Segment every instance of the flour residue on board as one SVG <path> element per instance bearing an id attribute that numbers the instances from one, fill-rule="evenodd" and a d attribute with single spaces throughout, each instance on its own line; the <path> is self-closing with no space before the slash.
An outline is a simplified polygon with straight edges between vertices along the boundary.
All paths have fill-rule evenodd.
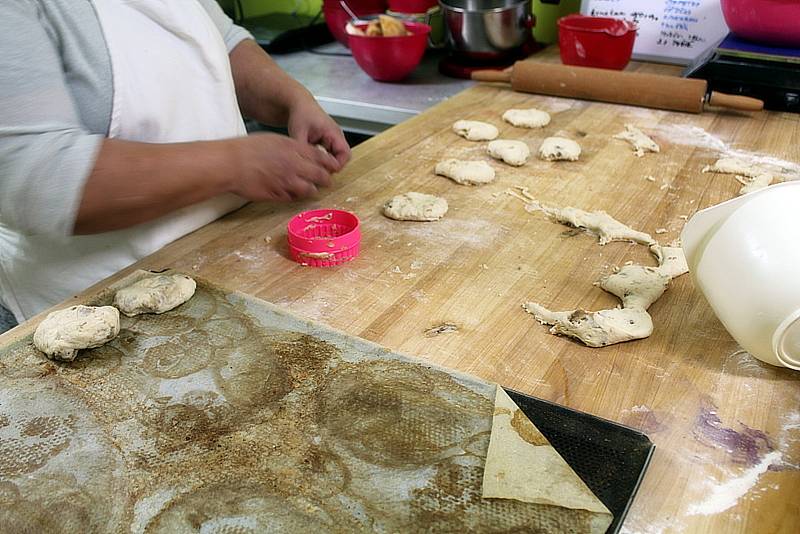
<path id="1" fill-rule="evenodd" d="M 686 513 L 690 515 L 711 515 L 723 512 L 737 505 L 740 499 L 745 498 L 759 482 L 760 478 L 769 471 L 783 469 L 783 440 L 779 438 L 777 447 L 772 438 L 763 431 L 751 428 L 738 421 L 738 430 L 724 425 L 717 412 L 716 406 L 707 398 L 702 404 L 695 419 L 691 435 L 699 444 L 711 448 L 724 450 L 729 460 L 722 464 L 715 462 L 710 466 L 716 474 L 710 476 L 696 488 L 697 497 L 688 507 Z M 777 484 L 761 489 L 778 489 Z"/>
<path id="2" fill-rule="evenodd" d="M 424 240 L 426 244 L 434 245 L 439 244 L 447 245 L 462 244 L 478 248 L 485 248 L 494 244 L 506 228 L 486 220 L 478 219 L 444 219 L 432 224 L 395 225 L 394 229 L 398 229 L 407 237 L 412 237 Z"/>
<path id="3" fill-rule="evenodd" d="M 718 484 L 711 484 L 704 498 L 699 502 L 694 503 L 689 506 L 687 511 L 688 515 L 711 515 L 721 513 L 736 505 L 738 501 L 748 493 L 758 482 L 761 476 L 768 471 L 770 467 L 780 462 L 782 455 L 779 451 L 772 451 L 763 457 L 759 463 L 745 470 L 739 475 Z"/>
<path id="4" fill-rule="evenodd" d="M 732 373 L 736 375 L 753 377 L 770 375 L 772 372 L 768 365 L 758 360 L 746 351 L 741 348 L 727 356 L 723 362 L 722 370 L 724 374 Z"/>
<path id="5" fill-rule="evenodd" d="M 326 296 L 316 293 L 299 299 L 284 299 L 276 300 L 275 304 L 285 307 L 304 317 L 317 320 L 329 317 L 333 310 L 333 306 Z"/>
<path id="6" fill-rule="evenodd" d="M 765 172 L 769 172 L 788 180 L 795 180 L 800 179 L 800 164 L 788 161 L 761 153 L 733 148 L 728 143 L 697 126 L 682 124 L 659 124 L 653 129 L 673 144 L 701 148 L 720 153 L 718 159 L 723 157 L 741 159 L 752 165 L 763 168 Z"/>
<path id="7" fill-rule="evenodd" d="M 628 409 L 623 409 L 621 413 L 622 417 L 620 422 L 628 426 L 638 429 L 647 434 L 653 434 L 667 429 L 669 427 L 663 422 L 664 414 L 657 413 L 646 405 L 636 405 Z"/>
<path id="8" fill-rule="evenodd" d="M 797 456 L 797 449 L 795 445 L 800 441 L 800 411 L 791 411 L 782 417 L 782 425 L 777 439 L 778 443 L 778 449 L 785 452 L 780 466 L 775 466 L 770 470 L 800 470 L 800 456 Z"/>
<path id="9" fill-rule="evenodd" d="M 659 124 L 653 127 L 657 133 L 666 139 L 672 144 L 697 147 L 720 152 L 724 152 L 729 149 L 728 145 L 723 141 L 700 127 L 686 124 Z"/>

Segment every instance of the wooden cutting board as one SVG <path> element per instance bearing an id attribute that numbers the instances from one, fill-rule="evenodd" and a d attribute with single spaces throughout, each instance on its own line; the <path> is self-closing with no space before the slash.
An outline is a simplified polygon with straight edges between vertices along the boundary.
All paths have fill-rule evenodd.
<path id="1" fill-rule="evenodd" d="M 618 242 L 600 248 L 594 238 L 525 212 L 519 201 L 503 193 L 508 187 L 525 186 L 543 202 L 606 211 L 618 219 L 667 243 L 678 237 L 686 215 L 735 196 L 740 186 L 731 176 L 700 173 L 728 148 L 760 153 L 784 160 L 800 162 L 800 122 L 797 115 L 765 112 L 751 115 L 735 113 L 685 114 L 527 95 L 492 86 L 476 86 L 355 148 L 353 160 L 333 188 L 316 201 L 287 206 L 251 205 L 182 239 L 133 267 L 156 269 L 172 267 L 281 305 L 357 336 L 538 396 L 646 431 L 658 447 L 654 460 L 625 526 L 631 532 L 708 531 L 792 531 L 799 520 L 800 464 L 800 373 L 772 368 L 739 351 L 687 276 L 677 279 L 651 310 L 656 330 L 649 339 L 595 350 L 550 334 L 520 307 L 525 300 L 535 300 L 554 309 L 602 309 L 618 301 L 591 284 L 625 261 L 652 262 L 643 247 Z M 534 152 L 546 136 L 561 134 L 579 141 L 584 150 L 580 161 L 572 163 L 531 162 L 517 169 L 497 163 L 498 181 L 476 189 L 457 185 L 431 172 L 436 161 L 446 157 L 486 159 L 482 145 L 456 137 L 449 128 L 455 119 L 483 120 L 499 126 L 502 138 L 525 140 Z M 352 210 L 363 220 L 362 256 L 345 267 L 322 270 L 299 266 L 288 260 L 284 226 L 293 213 L 318 206 Z M 437 223 L 402 223 L 384 219 L 378 209 L 390 196 L 410 190 L 441 195 L 450 202 L 450 213 Z M 511 107 L 536 107 L 554 112 L 551 124 L 542 130 L 521 130 L 501 122 L 500 113 Z M 630 122 L 654 136 L 663 151 L 636 159 L 627 143 L 611 138 Z M 32 329 L 32 323 L 0 338 L 4 343 Z M 457 330 L 435 336 L 430 330 L 447 323 Z"/>

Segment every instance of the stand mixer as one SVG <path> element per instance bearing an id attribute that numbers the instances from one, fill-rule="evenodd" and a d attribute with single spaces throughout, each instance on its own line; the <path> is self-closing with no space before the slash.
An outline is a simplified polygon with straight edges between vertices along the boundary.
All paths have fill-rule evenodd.
<path id="1" fill-rule="evenodd" d="M 533 39 L 532 30 L 534 23 L 530 0 L 438 0 L 444 19 L 446 39 L 449 54 L 440 61 L 439 68 L 441 73 L 451 77 L 468 78 L 474 70 L 503 69 L 535 52 L 539 47 Z"/>

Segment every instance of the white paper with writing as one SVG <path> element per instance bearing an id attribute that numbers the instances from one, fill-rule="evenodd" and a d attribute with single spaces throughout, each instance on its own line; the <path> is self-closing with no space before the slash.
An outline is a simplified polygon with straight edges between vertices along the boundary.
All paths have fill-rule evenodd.
<path id="1" fill-rule="evenodd" d="M 723 17 L 719 0 L 583 0 L 581 12 L 586 15 L 614 17 L 633 21 L 638 24 L 639 29 L 634 47 L 634 59 L 640 59 L 682 64 L 688 64 L 711 47 L 717 44 L 729 31 Z"/>

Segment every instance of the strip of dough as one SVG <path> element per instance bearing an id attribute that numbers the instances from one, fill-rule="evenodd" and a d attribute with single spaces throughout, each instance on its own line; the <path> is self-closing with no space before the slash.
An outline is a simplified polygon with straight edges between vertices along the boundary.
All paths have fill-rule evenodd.
<path id="1" fill-rule="evenodd" d="M 550 333 L 564 335 L 578 339 L 589 347 L 600 347 L 650 336 L 653 330 L 653 322 L 647 310 L 668 288 L 670 280 L 689 271 L 683 249 L 677 246 L 661 246 L 647 234 L 634 230 L 614 219 L 604 212 L 588 212 L 574 208 L 559 208 L 543 205 L 534 199 L 524 187 L 517 191 L 511 190 L 505 191 L 526 203 L 526 210 L 530 212 L 540 211 L 557 221 L 570 226 L 585 228 L 599 235 L 601 245 L 614 240 L 631 240 L 646 245 L 658 263 L 657 267 L 630 264 L 599 280 L 598 286 L 621 299 L 621 307 L 591 312 L 580 309 L 565 311 L 552 311 L 536 302 L 525 302 L 522 307 L 541 323 L 551 325 Z"/>
<path id="2" fill-rule="evenodd" d="M 630 124 L 625 124 L 625 131 L 622 132 L 614 136 L 614 138 L 626 141 L 630 143 L 634 150 L 634 154 L 638 157 L 643 157 L 646 152 L 651 152 L 658 153 L 660 149 L 659 145 L 650 137 L 636 127 Z"/>
<path id="3" fill-rule="evenodd" d="M 738 192 L 742 195 L 763 189 L 767 187 L 777 178 L 778 181 L 782 181 L 784 177 L 775 175 L 766 169 L 753 164 L 745 159 L 728 157 L 717 160 L 713 165 L 709 165 L 703 168 L 702 172 L 706 173 L 710 172 L 724 174 L 734 174 L 736 179 L 744 186 Z"/>
<path id="4" fill-rule="evenodd" d="M 570 311 L 553 312 L 534 302 L 528 302 L 522 305 L 526 311 L 534 316 L 541 324 L 552 325 L 549 333 L 564 335 L 578 339 L 590 347 L 601 347 L 632 340 L 645 338 L 651 335 L 653 330 L 653 324 L 650 315 L 644 310 L 640 308 L 616 308 L 592 312 L 578 309 Z"/>
<path id="5" fill-rule="evenodd" d="M 581 228 L 589 231 L 599 236 L 599 245 L 605 245 L 613 241 L 631 241 L 649 246 L 657 242 L 649 234 L 635 230 L 615 219 L 603 211 L 596 211 L 590 212 L 572 207 L 559 208 L 542 204 L 535 200 L 531 200 L 526 206 L 527 212 L 541 212 L 557 222 L 577 228 Z"/>

